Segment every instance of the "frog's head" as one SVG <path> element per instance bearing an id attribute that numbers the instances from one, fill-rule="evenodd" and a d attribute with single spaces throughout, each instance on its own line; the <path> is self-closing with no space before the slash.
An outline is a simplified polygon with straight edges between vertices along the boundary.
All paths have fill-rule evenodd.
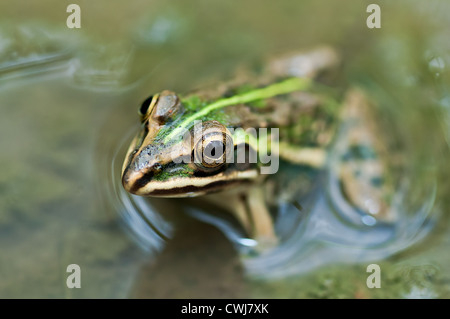
<path id="1" fill-rule="evenodd" d="M 140 132 L 133 140 L 127 153 L 122 170 L 122 182 L 125 189 L 131 193 L 144 196 L 171 197 L 188 197 L 219 191 L 246 182 L 250 182 L 258 176 L 256 165 L 240 160 L 236 162 L 234 149 L 244 146 L 233 141 L 233 136 L 224 124 L 209 117 L 207 121 L 197 122 L 191 121 L 195 112 L 187 110 L 177 95 L 169 91 L 165 91 L 150 97 L 143 102 L 139 112 L 141 117 L 142 127 Z"/>

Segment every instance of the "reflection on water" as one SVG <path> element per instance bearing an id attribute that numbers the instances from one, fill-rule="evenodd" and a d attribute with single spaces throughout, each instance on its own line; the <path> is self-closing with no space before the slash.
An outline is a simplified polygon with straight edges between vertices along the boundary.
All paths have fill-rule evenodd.
<path id="1" fill-rule="evenodd" d="M 67 64 L 73 53 L 75 47 L 64 45 L 62 35 L 48 30 L 38 25 L 25 25 L 18 27 L 9 26 L 2 24 L 0 28 L 0 83 L 4 85 L 9 81 L 13 81 L 17 78 L 30 78 L 33 76 L 57 72 L 67 72 Z"/>
<path id="2" fill-rule="evenodd" d="M 116 151 L 110 159 L 110 171 L 108 177 L 108 183 L 105 183 L 106 187 L 101 191 L 105 192 L 108 201 L 114 209 L 121 217 L 122 221 L 125 225 L 128 232 L 135 238 L 137 242 L 143 249 L 152 253 L 161 251 L 166 241 L 172 236 L 173 230 L 173 226 L 163 218 L 160 214 L 156 212 L 156 207 L 142 197 L 130 194 L 123 189 L 121 182 L 120 173 L 123 160 L 123 150 L 127 148 L 131 135 L 127 133 L 124 138 L 120 142 Z"/>
<path id="3" fill-rule="evenodd" d="M 58 30 L 40 25 L 31 24 L 18 27 L 1 25 L 0 30 L 2 40 L 0 78 L 0 103 L 2 115 L 0 121 L 2 156 L 0 160 L 2 169 L 0 180 L 0 246 L 3 256 L 0 261 L 0 296 L 5 297 L 125 297 L 128 293 L 141 259 L 140 252 L 118 227 L 115 219 L 101 211 L 94 190 L 92 157 L 98 124 L 108 109 L 117 103 L 113 92 L 98 92 L 92 84 L 89 90 L 82 86 L 74 84 L 74 74 L 78 71 L 76 60 L 83 62 L 83 56 L 77 53 L 78 36 L 63 36 Z M 65 287 L 66 266 L 73 263 L 79 264 L 82 270 L 85 290 L 70 290 Z"/>
<path id="4" fill-rule="evenodd" d="M 56 75 L 69 77 L 74 85 L 91 90 L 99 90 L 124 89 L 127 81 L 133 81 L 126 78 L 128 71 L 130 60 L 133 50 L 125 45 L 113 44 L 92 43 L 77 34 L 69 33 L 65 30 L 58 29 L 39 24 L 30 24 L 17 27 L 1 24 L 0 29 L 0 83 L 6 85 L 18 79 L 31 79 L 36 76 Z"/>

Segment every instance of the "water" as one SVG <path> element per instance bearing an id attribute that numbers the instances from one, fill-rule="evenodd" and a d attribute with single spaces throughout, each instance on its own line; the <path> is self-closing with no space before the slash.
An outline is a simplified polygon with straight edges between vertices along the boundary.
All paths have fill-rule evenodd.
<path id="1" fill-rule="evenodd" d="M 0 120 L 2 155 L 0 159 L 0 251 L 0 297 L 374 297 L 448 297 L 449 259 L 446 253 L 450 239 L 448 224 L 448 202 L 443 195 L 448 190 L 445 139 L 450 140 L 447 100 L 448 66 L 448 7 L 438 0 L 435 6 L 406 9 L 400 4 L 383 7 L 383 26 L 379 31 L 365 28 L 365 6 L 356 0 L 332 6 L 327 2 L 272 3 L 259 1 L 214 3 L 199 0 L 196 7 L 179 2 L 170 5 L 156 0 L 146 5 L 146 10 L 126 4 L 116 4 L 113 11 L 122 13 L 119 22 L 106 3 L 82 4 L 82 30 L 66 30 L 65 5 L 47 1 L 36 7 L 26 3 L 0 4 L 0 102 L 2 113 Z M 364 86 L 379 103 L 382 119 L 401 139 L 411 159 L 399 182 L 394 203 L 402 216 L 394 227 L 384 227 L 345 208 L 333 188 L 337 178 L 331 174 L 324 176 L 329 188 L 304 207 L 306 215 L 278 250 L 261 257 L 248 257 L 236 245 L 215 228 L 183 214 L 177 203 L 160 200 L 149 201 L 126 194 L 117 182 L 123 154 L 130 138 L 138 129 L 137 106 L 149 94 L 167 88 L 184 93 L 206 81 L 227 78 L 233 68 L 241 64 L 256 64 L 262 57 L 323 43 L 337 45 L 349 59 L 343 71 L 347 78 Z M 366 267 L 369 262 L 378 262 L 382 268 L 385 288 L 375 291 L 365 288 Z M 82 270 L 82 289 L 70 290 L 65 287 L 66 268 L 69 263 L 78 263 Z M 278 208 L 287 216 L 292 216 L 292 206 Z M 329 197 L 335 198 L 336 207 L 329 207 Z"/>

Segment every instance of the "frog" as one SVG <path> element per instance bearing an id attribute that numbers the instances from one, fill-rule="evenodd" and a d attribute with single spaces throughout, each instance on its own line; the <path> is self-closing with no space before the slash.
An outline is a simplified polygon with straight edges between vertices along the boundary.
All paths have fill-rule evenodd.
<path id="1" fill-rule="evenodd" d="M 342 64 L 342 58 L 337 50 L 328 46 L 322 46 L 307 51 L 293 52 L 267 59 L 257 71 L 239 70 L 233 79 L 182 94 L 167 90 L 152 95 L 143 101 L 139 109 L 141 128 L 130 144 L 122 166 L 122 185 L 128 193 L 146 197 L 191 198 L 199 202 L 206 202 L 227 212 L 241 227 L 246 237 L 254 240 L 266 250 L 275 247 L 281 242 L 275 226 L 275 217 L 272 209 L 280 200 L 290 201 L 299 207 L 298 213 L 302 214 L 299 195 L 312 191 L 316 173 L 329 169 L 336 169 L 345 200 L 355 208 L 377 219 L 393 219 L 389 212 L 385 164 L 382 159 L 383 145 L 376 140 L 380 133 L 373 123 L 372 103 L 363 90 L 339 84 L 339 74 Z M 346 148 L 338 150 L 334 147 L 337 134 L 346 126 Z M 336 157 L 341 165 L 333 168 Z"/>

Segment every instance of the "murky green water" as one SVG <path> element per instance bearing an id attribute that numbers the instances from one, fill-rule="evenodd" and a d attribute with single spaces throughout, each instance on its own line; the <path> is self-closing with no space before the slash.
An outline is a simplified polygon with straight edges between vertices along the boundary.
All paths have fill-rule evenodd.
<path id="1" fill-rule="evenodd" d="M 450 139 L 449 55 L 450 43 L 448 39 L 450 7 L 443 1 L 434 1 L 430 5 L 378 2 L 382 9 L 382 29 L 370 31 L 365 25 L 367 4 L 363 1 L 276 1 L 170 1 L 130 1 L 111 6 L 107 1 L 78 1 L 82 11 L 82 29 L 66 29 L 66 3 L 48 0 L 33 4 L 23 1 L 0 3 L 0 165 L 0 297 L 100 297 L 104 298 L 143 297 L 267 297 L 271 298 L 326 297 L 367 298 L 390 297 L 450 297 L 450 257 L 447 253 L 450 242 L 449 218 L 448 143 Z M 137 127 L 136 107 L 150 93 L 167 88 L 185 92 L 207 81 L 227 78 L 237 66 L 254 64 L 266 56 L 324 43 L 334 45 L 343 52 L 346 60 L 343 71 L 347 79 L 365 87 L 380 104 L 383 120 L 394 125 L 412 154 L 409 178 L 416 185 L 410 197 L 420 201 L 429 190 L 429 177 L 435 173 L 437 189 L 431 212 L 436 225 L 421 241 L 385 260 L 373 260 L 382 268 L 382 289 L 366 288 L 366 263 L 328 264 L 319 269 L 284 279 L 262 280 L 252 279 L 246 271 L 236 250 L 219 230 L 181 214 L 175 204 L 155 200 L 150 204 L 165 212 L 171 223 L 158 238 L 171 237 L 167 241 L 156 239 L 152 249 L 142 250 L 124 222 L 123 205 L 111 180 L 119 163 L 113 162 L 120 146 Z M 66 266 L 73 263 L 80 265 L 82 272 L 82 289 L 68 289 Z M 420 205 L 409 199 L 403 207 Z"/>

